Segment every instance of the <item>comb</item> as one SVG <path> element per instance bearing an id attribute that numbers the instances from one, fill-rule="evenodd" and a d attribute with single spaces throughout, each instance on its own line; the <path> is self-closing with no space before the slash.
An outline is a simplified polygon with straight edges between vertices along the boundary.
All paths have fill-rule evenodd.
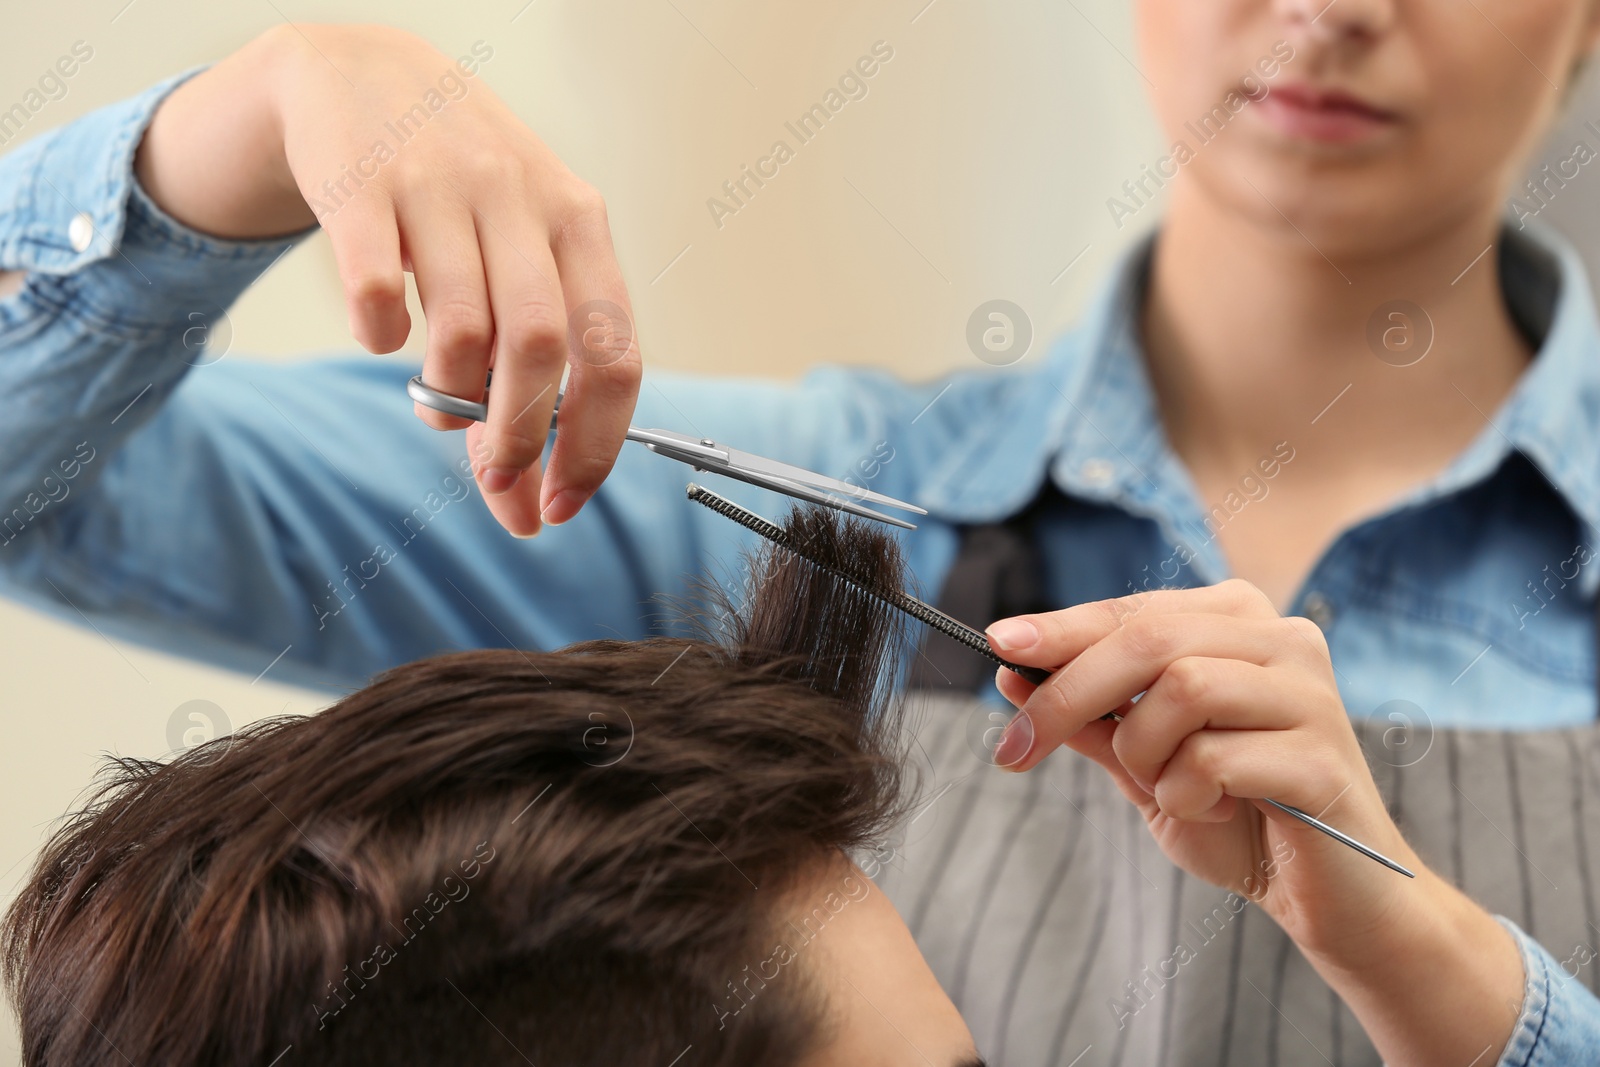
<path id="1" fill-rule="evenodd" d="M 728 518 L 871 596 L 895 608 L 1035 684 L 1041 684 L 1049 678 L 1050 672 L 1040 668 L 1010 662 L 993 651 L 983 633 L 903 591 L 883 587 L 870 579 L 818 561 L 796 545 L 780 526 L 701 486 L 691 483 L 687 486 L 688 498 Z"/>
<path id="2" fill-rule="evenodd" d="M 695 483 L 688 483 L 687 498 L 733 521 L 869 595 L 895 608 L 1037 685 L 1047 680 L 1051 672 L 1040 668 L 1013 663 L 994 652 L 982 632 L 897 589 L 884 588 L 869 578 L 819 561 L 795 544 L 782 527 Z M 1269 798 L 1262 798 L 1263 802 L 1297 819 L 1375 861 L 1405 876 L 1415 878 L 1413 872 L 1366 845 L 1300 809 Z M 1107 713 L 1101 720 L 1121 720 L 1117 713 Z"/>

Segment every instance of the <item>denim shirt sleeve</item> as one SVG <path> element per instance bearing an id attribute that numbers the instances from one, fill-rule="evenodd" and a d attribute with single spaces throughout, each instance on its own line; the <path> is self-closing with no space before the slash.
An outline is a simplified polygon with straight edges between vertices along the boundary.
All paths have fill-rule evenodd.
<path id="1" fill-rule="evenodd" d="M 1583 984 L 1565 970 L 1552 954 L 1507 918 L 1495 916 L 1517 939 L 1524 965 L 1525 987 L 1522 1009 L 1511 1036 L 1498 1061 L 1499 1067 L 1567 1067 L 1571 1065 L 1600 1063 L 1600 1002 Z M 1591 951 L 1586 962 L 1600 966 L 1600 962 Z"/>
<path id="2" fill-rule="evenodd" d="M 189 370 L 215 308 L 231 302 L 291 241 L 238 242 L 214 240 L 177 225 L 142 194 L 132 176 L 133 155 L 154 111 L 167 94 L 199 69 L 166 80 L 134 98 L 109 106 L 34 139 L 0 159 L 0 269 L 26 271 L 22 291 L 0 302 L 0 376 L 5 416 L 0 422 L 0 539 L 7 548 L 59 497 L 96 479 L 105 457 L 146 423 Z"/>
<path id="3" fill-rule="evenodd" d="M 699 474 L 635 445 L 624 447 L 612 474 L 580 516 L 529 541 L 510 537 L 478 498 L 460 433 L 439 433 L 417 420 L 403 386 L 418 369 L 412 361 L 344 354 L 289 363 L 257 361 L 227 351 L 227 306 L 297 240 L 229 241 L 202 235 L 166 215 L 140 188 L 130 167 L 139 138 L 161 98 L 192 71 L 29 142 L 0 161 L 0 269 L 25 269 L 24 289 L 0 303 L 0 593 L 102 634 L 272 679 L 336 690 L 361 685 L 376 671 L 436 652 L 487 647 L 556 647 L 580 639 L 674 632 L 693 580 L 738 581 L 729 570 L 753 534 L 684 499 L 684 481 L 698 477 L 768 515 L 780 514 L 782 497 Z M 882 397 L 858 388 L 850 375 L 819 371 L 797 385 L 651 372 L 633 421 L 713 437 L 842 477 L 885 436 Z M 872 487 L 903 496 L 911 465 L 903 458 Z"/>

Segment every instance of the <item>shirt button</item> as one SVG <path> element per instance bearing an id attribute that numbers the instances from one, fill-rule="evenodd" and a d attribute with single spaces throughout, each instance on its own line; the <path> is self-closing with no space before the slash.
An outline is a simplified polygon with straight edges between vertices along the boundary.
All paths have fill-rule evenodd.
<path id="1" fill-rule="evenodd" d="M 1087 484 L 1095 486 L 1104 486 L 1110 482 L 1114 474 L 1113 465 L 1105 459 L 1095 458 L 1084 462 L 1080 468 L 1080 476 Z"/>
<path id="2" fill-rule="evenodd" d="M 73 249 L 78 252 L 83 252 L 89 248 L 94 236 L 94 225 L 92 217 L 86 213 L 79 213 L 73 217 L 69 225 L 68 232 L 69 241 Z"/>
<path id="3" fill-rule="evenodd" d="M 1313 592 L 1306 595 L 1303 602 L 1303 615 L 1325 631 L 1333 621 L 1334 613 L 1332 605 L 1325 596 L 1317 592 Z"/>

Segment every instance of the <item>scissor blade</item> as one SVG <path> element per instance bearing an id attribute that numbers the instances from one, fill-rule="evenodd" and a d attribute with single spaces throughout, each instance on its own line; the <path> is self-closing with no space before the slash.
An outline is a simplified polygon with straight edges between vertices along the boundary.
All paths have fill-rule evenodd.
<path id="1" fill-rule="evenodd" d="M 816 491 L 857 501 L 863 501 L 926 515 L 926 510 L 913 504 L 793 465 L 722 445 L 729 457 L 729 464 L 751 472 L 758 477 L 764 476 L 782 479 L 790 483 L 808 486 Z"/>
<path id="2" fill-rule="evenodd" d="M 743 477 L 723 472 L 751 483 L 773 489 L 791 496 L 812 501 L 851 514 L 880 521 L 904 529 L 913 530 L 917 528 L 913 523 L 866 507 L 853 499 L 773 476 L 756 475 Z M 921 513 L 927 513 L 917 509 Z"/>
<path id="3" fill-rule="evenodd" d="M 740 469 L 712 467 L 696 467 L 698 469 L 836 509 L 851 514 L 910 530 L 916 529 L 915 525 L 899 518 L 878 512 L 837 496 L 816 490 L 809 486 L 777 477 L 751 473 Z M 667 449 L 657 446 L 652 449 L 671 458 L 683 459 L 672 454 Z M 684 459 L 692 465 L 694 461 Z"/>
<path id="4" fill-rule="evenodd" d="M 799 467 L 715 442 L 665 430 L 629 428 L 627 438 L 646 444 L 658 453 L 687 462 L 701 469 L 723 474 L 758 485 L 765 485 L 793 495 L 793 487 L 804 486 L 811 492 L 805 498 L 830 503 L 839 498 L 859 503 L 863 501 L 926 515 L 926 510 L 910 503 Z M 735 471 L 743 472 L 747 477 L 740 477 Z"/>

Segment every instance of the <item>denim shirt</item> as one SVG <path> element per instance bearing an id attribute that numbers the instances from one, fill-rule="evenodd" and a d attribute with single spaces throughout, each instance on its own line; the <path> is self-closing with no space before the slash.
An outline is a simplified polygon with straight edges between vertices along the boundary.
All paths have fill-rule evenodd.
<path id="1" fill-rule="evenodd" d="M 27 142 L 0 159 L 0 268 L 27 271 L 22 291 L 0 302 L 0 588 L 6 596 L 109 635 L 249 673 L 336 691 L 363 684 L 376 670 L 454 648 L 557 647 L 576 640 L 678 631 L 672 604 L 696 578 L 737 582 L 727 567 L 754 535 L 683 498 L 691 476 L 772 517 L 785 505 L 778 495 L 705 476 L 631 445 L 582 515 L 529 541 L 509 537 L 479 501 L 459 434 L 434 432 L 415 418 L 404 387 L 413 362 L 340 353 L 293 363 L 256 361 L 226 351 L 226 308 L 295 241 L 226 241 L 195 232 L 156 208 L 132 177 L 132 155 L 157 103 L 193 70 Z M 1166 585 L 1204 585 L 1229 576 L 1214 529 L 1261 494 L 1339 409 L 1305 412 L 1305 429 L 1224 502 L 1203 502 L 1162 432 L 1135 330 L 1150 248 L 1142 243 L 1109 278 L 1077 329 L 1019 368 L 958 373 L 913 385 L 876 369 L 821 368 L 793 384 L 648 372 L 633 422 L 716 438 L 916 502 L 930 513 L 902 542 L 924 597 L 935 594 L 954 557 L 962 524 L 993 521 L 1025 507 L 1050 477 L 1067 499 L 1043 525 L 1052 600 L 1063 605 Z M 1379 515 L 1342 532 L 1315 566 L 1292 607 L 1324 626 L 1347 710 L 1355 717 L 1391 714 L 1396 701 L 1438 726 L 1539 730 L 1595 720 L 1594 551 L 1600 515 L 1600 328 L 1578 256 L 1551 235 L 1506 231 L 1498 252 L 1505 293 L 1523 330 L 1543 342 L 1514 391 L 1450 468 Z M 1600 1061 L 1600 1003 L 1541 946 L 1503 917 L 1520 940 L 1527 978 L 1523 1014 L 1501 1064 Z"/>

